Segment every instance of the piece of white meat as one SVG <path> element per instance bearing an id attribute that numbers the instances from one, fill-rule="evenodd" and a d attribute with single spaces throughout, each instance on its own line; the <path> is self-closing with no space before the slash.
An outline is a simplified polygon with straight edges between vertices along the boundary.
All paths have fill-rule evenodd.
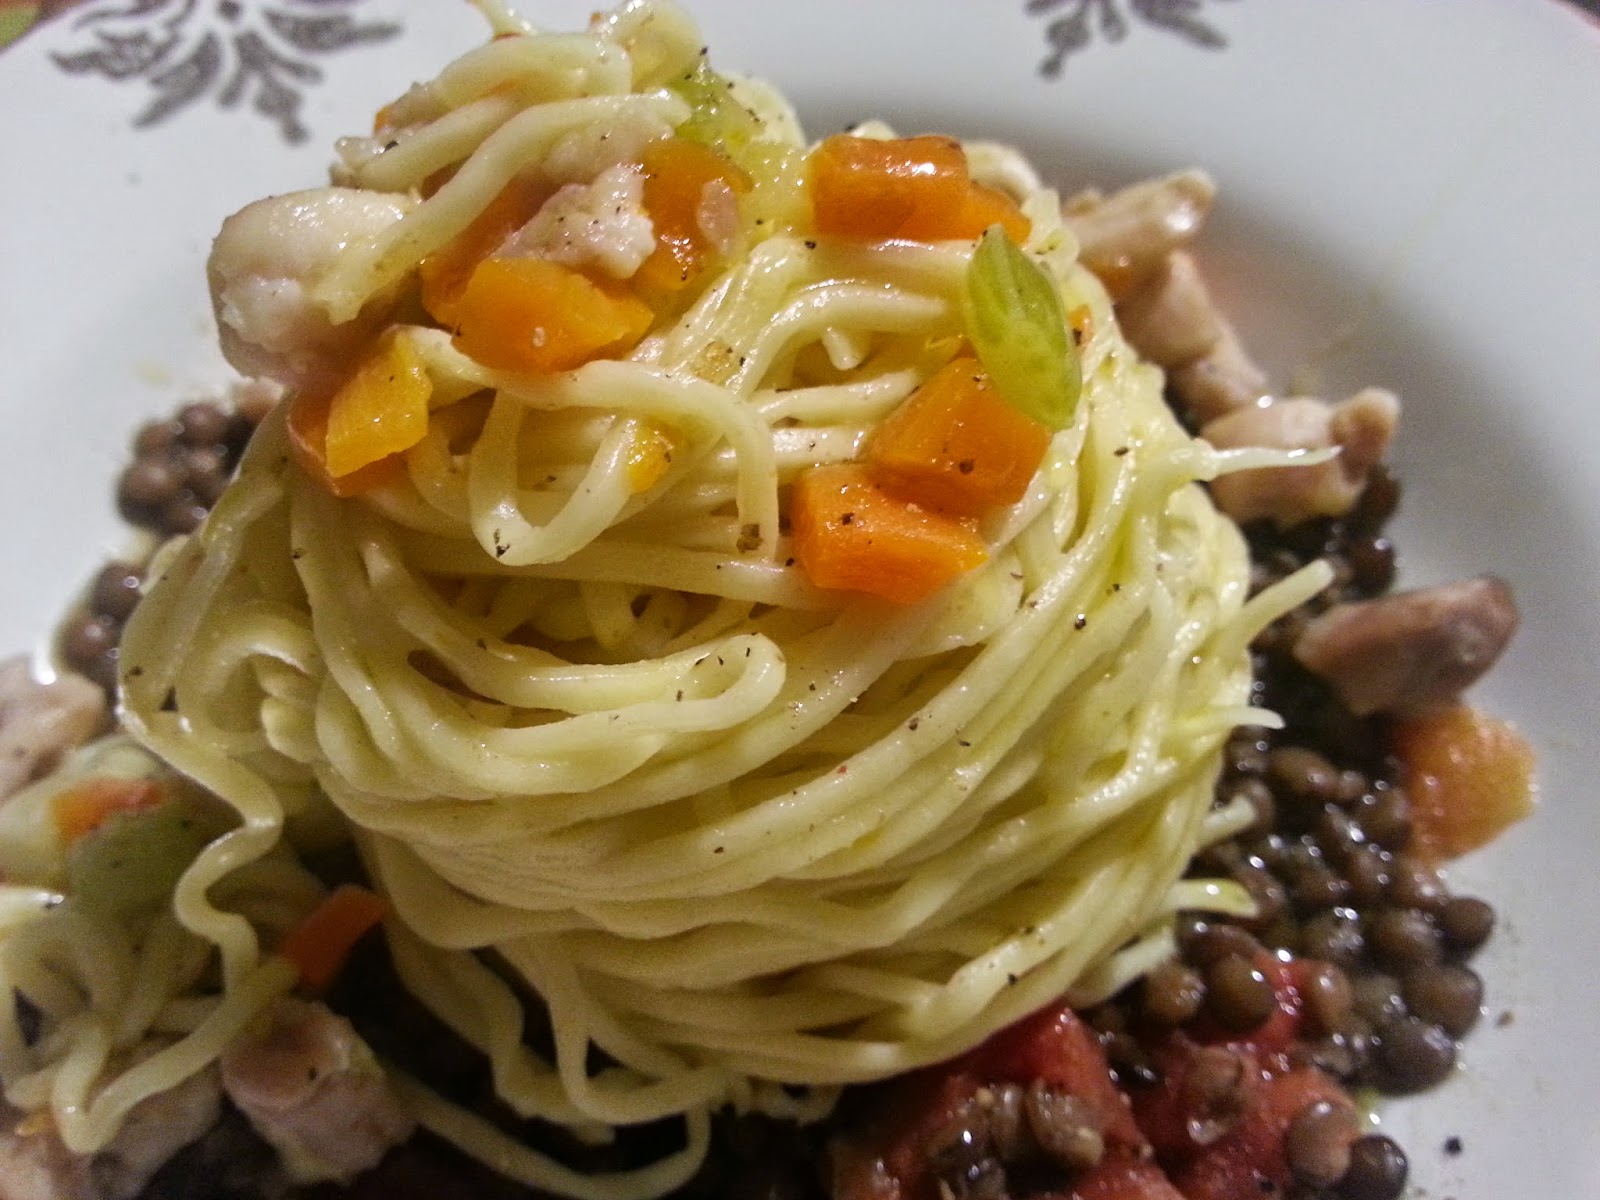
<path id="1" fill-rule="evenodd" d="M 351 243 L 382 233 L 416 203 L 408 196 L 328 186 L 259 200 L 226 219 L 214 243 L 206 266 L 222 349 L 231 364 L 247 376 L 263 376 L 289 387 L 299 387 L 332 377 L 351 350 L 371 335 L 393 299 L 387 292 L 374 297 L 353 320 L 335 326 L 308 293 L 320 273 Z"/>
<path id="2" fill-rule="evenodd" d="M 1178 368 L 1210 352 L 1222 335 L 1222 321 L 1193 257 L 1182 250 L 1171 253 L 1155 273 L 1116 305 L 1116 313 L 1126 339 L 1142 357 L 1166 369 Z"/>
<path id="3" fill-rule="evenodd" d="M 499 253 L 541 258 L 575 267 L 593 265 L 617 280 L 631 277 L 656 246 L 653 224 L 643 207 L 643 173 L 637 165 L 617 165 L 602 171 L 590 184 L 574 183 L 561 187 L 508 242 Z"/>
<path id="4" fill-rule="evenodd" d="M 220 1119 L 222 1091 L 214 1066 L 192 1076 L 167 1091 L 146 1098 L 129 1111 L 116 1135 L 101 1151 L 80 1156 L 70 1152 L 47 1122 L 28 1121 L 21 1113 L 0 1103 L 0 1200 L 133 1200 L 172 1157 L 205 1134 Z"/>
<path id="5" fill-rule="evenodd" d="M 1218 449 L 1257 447 L 1294 451 L 1338 450 L 1330 460 L 1312 464 L 1254 468 L 1223 475 L 1212 482 L 1212 494 L 1219 508 L 1240 524 L 1268 518 L 1284 529 L 1317 517 L 1335 517 L 1348 513 L 1358 499 L 1371 468 L 1382 459 L 1391 442 L 1400 412 L 1397 397 L 1383 389 L 1367 388 L 1334 406 L 1314 397 L 1296 397 L 1236 410 L 1205 424 L 1200 435 Z"/>
<path id="6" fill-rule="evenodd" d="M 1325 681 L 1346 706 L 1359 717 L 1379 713 L 1410 713 L 1455 702 L 1463 691 L 1490 669 L 1508 644 L 1520 620 L 1511 588 L 1501 578 L 1486 576 L 1390 594 L 1376 599 L 1334 605 L 1308 623 L 1292 647 L 1293 656 L 1307 669 Z"/>
<path id="7" fill-rule="evenodd" d="M 1164 368 L 1175 393 L 1194 422 L 1200 426 L 1232 411 L 1264 403 L 1270 398 L 1267 377 L 1245 351 L 1232 326 L 1214 301 L 1196 259 L 1185 250 L 1174 250 L 1156 271 L 1132 288 L 1116 305 L 1117 318 L 1129 342 L 1143 357 Z"/>
<path id="8" fill-rule="evenodd" d="M 89 1172 L 89 1157 L 72 1154 L 49 1128 L 33 1130 L 21 1112 L 0 1101 L 0 1200 L 99 1200 Z"/>
<path id="9" fill-rule="evenodd" d="M 634 107 L 603 123 L 583 126 L 562 136 L 537 168 L 540 181 L 555 186 L 590 182 L 612 167 L 640 163 L 646 145 L 672 135 L 672 127 L 657 112 Z"/>
<path id="10" fill-rule="evenodd" d="M 345 1183 L 377 1164 L 390 1148 L 408 1139 L 415 1123 L 395 1095 L 375 1058 L 348 1021 L 320 1003 L 287 998 L 277 1001 L 260 1022 L 230 1045 L 221 1058 L 223 1088 L 263 1138 L 278 1150 L 290 1175 L 302 1183 L 329 1180 Z"/>
<path id="11" fill-rule="evenodd" d="M 62 672 L 55 681 L 47 684 L 34 679 L 27 659 L 19 657 L 0 662 L 0 803 L 32 780 L 52 769 L 66 753 L 89 740 L 105 724 L 107 709 L 105 695 L 98 686 L 73 672 Z"/>
<path id="12" fill-rule="evenodd" d="M 1134 184 L 1108 196 L 1090 192 L 1071 198 L 1063 208 L 1064 221 L 1080 242 L 1080 260 L 1100 278 L 1114 298 L 1126 296 L 1165 265 L 1169 253 L 1189 243 L 1203 223 L 1216 194 L 1215 184 L 1205 172 L 1191 169 Z"/>
<path id="13" fill-rule="evenodd" d="M 1195 422 L 1201 425 L 1235 411 L 1259 406 L 1270 401 L 1270 390 L 1266 375 L 1249 356 L 1230 324 L 1222 319 L 1218 339 L 1205 354 L 1171 371 L 1169 375 L 1173 388 Z"/>
<path id="14" fill-rule="evenodd" d="M 141 1193 L 150 1179 L 180 1150 L 198 1140 L 221 1119 L 222 1091 L 217 1069 L 209 1067 L 166 1091 L 144 1099 L 129 1112 L 114 1139 L 91 1159 L 91 1174 L 104 1200 L 130 1200 Z"/>

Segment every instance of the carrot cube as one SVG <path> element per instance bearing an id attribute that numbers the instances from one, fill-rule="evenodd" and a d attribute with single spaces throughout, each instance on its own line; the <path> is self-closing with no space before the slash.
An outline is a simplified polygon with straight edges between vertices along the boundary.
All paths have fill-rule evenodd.
<path id="1" fill-rule="evenodd" d="M 881 423 L 870 443 L 867 456 L 876 478 L 891 490 L 913 500 L 960 515 L 979 516 L 993 507 L 1014 503 L 1023 497 L 1051 441 L 1050 430 L 999 397 L 975 358 L 962 357 L 937 372 Z"/>
<path id="2" fill-rule="evenodd" d="M 881 487 L 862 464 L 819 466 L 803 472 L 792 487 L 789 513 L 795 556 L 811 581 L 821 588 L 859 591 L 904 604 L 922 600 L 987 560 L 987 553 L 973 521 L 928 509 L 894 496 Z"/>
<path id="3" fill-rule="evenodd" d="M 1400 720 L 1394 728 L 1394 741 L 1411 807 L 1414 850 L 1429 859 L 1450 859 L 1480 847 L 1532 812 L 1534 803 L 1533 750 L 1512 726 L 1462 704 Z"/>
<path id="4" fill-rule="evenodd" d="M 808 179 L 816 229 L 825 235 L 864 240 L 904 239 L 922 241 L 974 238 L 997 222 L 1019 243 L 1028 233 L 1028 223 L 1011 199 L 992 188 L 971 182 L 964 150 L 955 139 L 933 135 L 887 140 L 838 135 L 824 140 L 810 156 Z"/>
<path id="5" fill-rule="evenodd" d="M 329 474 L 338 479 L 415 445 L 427 434 L 432 382 L 415 347 L 409 339 L 391 334 L 383 339 L 332 396 L 329 403 L 325 441 L 325 460 Z"/>
<path id="6" fill-rule="evenodd" d="M 540 373 L 568 370 L 597 357 L 627 352 L 639 341 L 654 320 L 649 306 L 619 287 L 599 283 L 564 265 L 537 258 L 488 258 L 476 267 L 457 305 L 456 347 L 490 368 Z"/>
<path id="7" fill-rule="evenodd" d="M 749 175 L 711 147 L 683 138 L 669 138 L 648 144 L 643 154 L 644 179 L 642 200 L 653 225 L 657 244 L 634 278 L 643 289 L 666 293 L 681 290 L 698 278 L 715 258 L 717 251 L 702 228 L 701 219 L 709 188 L 723 188 L 730 198 L 748 192 L 752 187 Z"/>
<path id="8" fill-rule="evenodd" d="M 452 327 L 456 324 L 460 298 L 478 264 L 495 253 L 511 235 L 532 219 L 549 195 L 549 190 L 514 178 L 467 227 L 419 265 L 420 294 L 424 309 L 443 326 Z"/>

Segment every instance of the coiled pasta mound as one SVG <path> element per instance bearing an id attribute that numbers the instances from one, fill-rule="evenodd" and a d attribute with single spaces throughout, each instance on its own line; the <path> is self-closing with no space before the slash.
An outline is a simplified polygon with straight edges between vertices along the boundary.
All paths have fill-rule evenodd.
<path id="1" fill-rule="evenodd" d="M 339 188 L 234 219 L 212 258 L 219 317 L 234 358 L 291 384 L 203 529 L 166 552 L 122 642 L 123 719 L 146 748 L 226 801 L 235 823 L 203 847 L 173 888 L 173 925 L 220 957 L 219 982 L 179 1041 L 88 1096 L 90 1071 L 66 1049 L 37 1079 L 72 1077 L 76 1145 L 103 1144 L 130 1105 L 197 1070 L 293 979 L 264 924 L 225 896 L 290 851 L 351 839 L 389 910 L 384 933 L 404 987 L 492 1061 L 497 1095 L 513 1110 L 598 1139 L 617 1127 L 681 1116 L 684 1148 L 644 1169 L 592 1178 L 518 1142 L 410 1078 L 395 1081 L 417 1120 L 513 1177 L 567 1197 L 655 1197 L 689 1177 L 704 1152 L 710 1112 L 724 1105 L 800 1117 L 825 1111 L 837 1089 L 949 1057 L 1061 995 L 1105 996 L 1165 953 L 1176 907 L 1242 905 L 1234 891 L 1177 882 L 1193 853 L 1236 817 L 1210 808 L 1222 741 L 1249 709 L 1248 638 L 1316 584 L 1306 580 L 1248 602 L 1245 546 L 1198 486 L 1223 460 L 1180 428 L 1163 402 L 1161 374 L 1128 349 L 1049 192 L 1013 151 L 865 130 L 813 153 L 773 92 L 710 72 L 691 21 L 667 4 L 633 3 L 578 36 L 504 32 L 380 113 L 378 135 L 344 144 Z M 1038 446 L 1012 490 L 952 501 L 984 464 L 958 456 L 938 488 L 887 470 L 888 418 L 947 384 L 1036 429 Z M 556 1053 L 547 1062 L 522 1037 L 533 1005 L 547 1013 Z M 979 421 L 980 459 L 999 440 Z"/>

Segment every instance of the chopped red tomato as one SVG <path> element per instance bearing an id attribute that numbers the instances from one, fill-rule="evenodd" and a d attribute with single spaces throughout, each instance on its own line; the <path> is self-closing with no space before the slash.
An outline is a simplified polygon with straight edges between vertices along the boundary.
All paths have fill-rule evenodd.
<path id="1" fill-rule="evenodd" d="M 1311 1106 L 1320 1100 L 1354 1109 L 1348 1096 L 1335 1080 L 1315 1068 L 1305 1067 L 1265 1079 L 1231 1131 L 1204 1148 L 1182 1165 L 1167 1164 L 1170 1176 L 1185 1200 L 1236 1200 L 1288 1193 L 1290 1173 L 1284 1150 L 1285 1135 L 1293 1122 Z M 1356 1124 L 1350 1121 L 1350 1139 L 1355 1140 Z"/>
<path id="2" fill-rule="evenodd" d="M 1157 1164 L 1128 1157 L 1106 1158 L 1074 1182 L 1066 1200 L 1186 1200 Z"/>
<path id="3" fill-rule="evenodd" d="M 1108 1145 L 1134 1150 L 1144 1145 L 1126 1096 L 1117 1087 L 1097 1037 L 1068 1006 L 1044 1010 L 995 1035 L 967 1056 L 968 1071 L 988 1081 L 1027 1083 L 1036 1079 L 1082 1100 L 1097 1117 Z"/>

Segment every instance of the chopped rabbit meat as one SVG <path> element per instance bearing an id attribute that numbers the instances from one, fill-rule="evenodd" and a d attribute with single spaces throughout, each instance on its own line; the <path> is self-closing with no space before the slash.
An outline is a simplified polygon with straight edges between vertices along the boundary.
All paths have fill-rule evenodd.
<path id="1" fill-rule="evenodd" d="M 1377 712 L 1406 713 L 1451 703 L 1497 661 L 1518 625 L 1518 614 L 1510 587 L 1500 578 L 1486 576 L 1393 594 L 1372 600 L 1334 605 L 1308 624 L 1292 648 L 1295 659 L 1324 680 L 1352 712 L 1363 717 Z"/>
<path id="2" fill-rule="evenodd" d="M 349 1023 L 322 1004 L 283 998 L 270 1010 L 261 1024 L 228 1047 L 221 1060 L 223 1085 L 227 1093 L 264 1139 L 278 1149 L 288 1170 L 301 1182 L 332 1180 L 347 1182 L 375 1165 L 393 1147 L 410 1137 L 415 1122 L 400 1104 L 373 1055 Z"/>
<path id="3" fill-rule="evenodd" d="M 25 658 L 13 658 L 0 664 L 0 803 L 31 780 L 47 772 L 69 751 L 86 742 L 106 721 L 106 700 L 101 688 L 79 675 L 64 671 L 54 682 L 46 684 L 35 680 Z"/>
<path id="4" fill-rule="evenodd" d="M 1114 297 L 1124 296 L 1163 267 L 1169 254 L 1191 241 L 1209 212 L 1217 188 L 1207 173 L 1192 169 L 1135 184 L 1106 197 L 1089 192 L 1069 200 L 1063 210 L 1066 223 L 1079 241 L 1081 261 L 1103 281 Z"/>
<path id="5" fill-rule="evenodd" d="M 1297 397 L 1233 411 L 1206 423 L 1200 435 L 1219 449 L 1266 448 L 1289 451 L 1337 451 L 1330 459 L 1310 464 L 1246 469 L 1227 474 L 1212 482 L 1212 492 L 1218 506 L 1240 524 L 1268 518 L 1284 529 L 1317 517 L 1336 517 L 1349 512 L 1358 499 L 1370 469 L 1383 457 L 1392 439 L 1399 413 L 1399 402 L 1391 392 L 1369 387 L 1335 406 L 1312 397 Z"/>
<path id="6" fill-rule="evenodd" d="M 319 273 L 352 243 L 374 236 L 400 219 L 416 202 L 406 196 L 327 186 L 256 201 L 227 219 L 214 242 L 207 268 L 222 350 L 230 362 L 245 375 L 264 376 L 292 388 L 327 379 L 374 330 L 393 297 L 381 293 L 353 320 L 336 326 L 308 294 Z"/>

